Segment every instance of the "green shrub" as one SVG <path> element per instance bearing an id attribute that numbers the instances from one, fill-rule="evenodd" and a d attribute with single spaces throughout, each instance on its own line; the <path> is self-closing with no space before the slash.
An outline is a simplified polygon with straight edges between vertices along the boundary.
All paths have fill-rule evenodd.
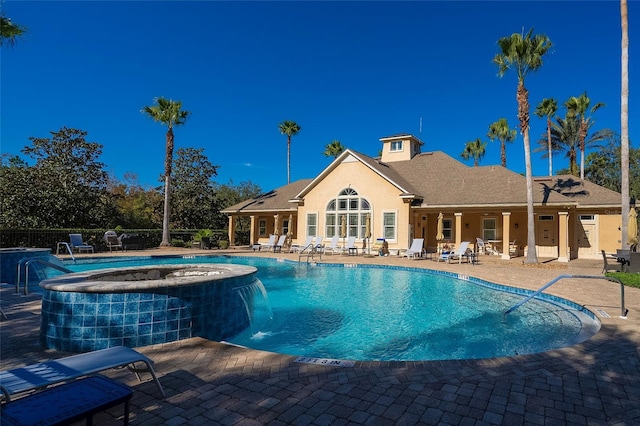
<path id="1" fill-rule="evenodd" d="M 626 286 L 631 287 L 640 288 L 640 273 L 636 273 L 608 272 L 606 276 L 614 277 L 618 279 Z"/>

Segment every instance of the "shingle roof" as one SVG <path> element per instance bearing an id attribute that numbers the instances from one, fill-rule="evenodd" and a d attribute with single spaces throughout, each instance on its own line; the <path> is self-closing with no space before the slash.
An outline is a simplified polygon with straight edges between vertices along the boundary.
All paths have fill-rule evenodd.
<path id="1" fill-rule="evenodd" d="M 288 202 L 292 199 L 305 187 L 313 180 L 311 179 L 302 179 L 268 192 L 261 194 L 259 197 L 241 202 L 222 210 L 221 213 L 254 212 L 264 212 L 288 210 L 295 212 L 297 209 L 297 204 Z"/>

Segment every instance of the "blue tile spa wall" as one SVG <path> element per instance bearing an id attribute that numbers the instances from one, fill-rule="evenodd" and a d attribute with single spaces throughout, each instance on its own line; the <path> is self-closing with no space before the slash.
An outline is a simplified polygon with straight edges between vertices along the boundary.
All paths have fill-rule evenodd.
<path id="1" fill-rule="evenodd" d="M 147 291 L 103 293 L 84 293 L 43 290 L 40 341 L 42 347 L 72 352 L 84 352 L 122 345 L 130 348 L 179 340 L 197 336 L 212 340 L 219 341 L 239 333 L 250 325 L 244 302 L 239 293 L 239 289 L 263 284 L 253 274 L 194 285 L 160 288 Z"/>

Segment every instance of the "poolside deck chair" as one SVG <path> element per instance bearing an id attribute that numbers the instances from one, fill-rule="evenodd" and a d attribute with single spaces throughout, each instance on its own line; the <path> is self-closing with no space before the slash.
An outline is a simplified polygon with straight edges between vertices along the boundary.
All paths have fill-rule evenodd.
<path id="1" fill-rule="evenodd" d="M 286 235 L 281 235 L 278 239 L 278 241 L 274 244 L 272 248 L 274 252 L 281 252 L 282 248 L 284 245 L 286 241 L 287 235 L 285 234 Z"/>
<path id="2" fill-rule="evenodd" d="M 610 257 L 606 254 L 605 250 L 601 250 L 602 255 L 603 259 L 603 268 L 602 273 L 604 274 L 609 271 L 617 272 L 621 272 L 622 270 L 622 265 L 620 264 L 613 263 L 609 264 L 609 260 L 613 261 L 615 257 Z"/>
<path id="3" fill-rule="evenodd" d="M 460 246 L 456 250 L 452 252 L 447 253 L 443 253 L 440 255 L 440 259 L 445 260 L 450 264 L 452 259 L 458 259 L 459 263 L 461 263 L 464 256 L 469 260 L 469 255 L 467 254 L 467 250 L 470 242 L 466 241 L 465 242 L 461 242 Z"/>
<path id="4" fill-rule="evenodd" d="M 341 253 L 341 248 L 339 245 L 339 235 L 334 235 L 336 236 L 333 236 L 329 245 L 325 247 L 324 248 L 324 253 L 327 254 L 332 254 Z"/>
<path id="5" fill-rule="evenodd" d="M 324 243 L 324 236 L 316 236 L 313 245 L 317 252 L 321 252 L 323 251 L 325 246 Z"/>
<path id="6" fill-rule="evenodd" d="M 271 250 L 275 245 L 277 236 L 274 234 L 270 234 L 269 237 L 268 242 L 263 245 L 260 246 L 261 251 L 262 249 Z"/>
<path id="7" fill-rule="evenodd" d="M 423 245 L 424 239 L 422 238 L 417 238 L 413 240 L 413 241 L 410 248 L 407 250 L 406 254 L 407 258 L 411 258 L 416 259 L 417 257 L 422 258 L 423 249 Z"/>
<path id="8" fill-rule="evenodd" d="M 358 253 L 358 249 L 356 245 L 356 238 L 355 236 L 351 236 L 347 238 L 346 246 L 343 252 L 345 252 L 350 255 L 357 255 Z"/>
<path id="9" fill-rule="evenodd" d="M 82 234 L 69 234 L 70 240 L 70 245 L 72 250 L 81 253 L 84 251 L 94 253 L 94 247 L 83 241 Z"/>
<path id="10" fill-rule="evenodd" d="M 477 254 L 486 254 L 487 252 L 487 247 L 483 239 L 479 238 L 476 238 L 476 250 Z"/>
<path id="11" fill-rule="evenodd" d="M 305 240 L 302 244 L 296 244 L 292 246 L 292 251 L 295 252 L 300 252 L 304 250 L 308 247 L 312 245 L 313 243 L 314 236 L 307 236 Z"/>
<path id="12" fill-rule="evenodd" d="M 117 234 L 115 231 L 111 230 L 106 232 L 105 233 L 103 237 L 103 238 L 106 244 L 109 249 L 109 251 L 111 251 L 115 248 L 117 252 L 118 248 L 122 250 L 124 250 L 123 244 L 121 242 L 118 238 Z"/>

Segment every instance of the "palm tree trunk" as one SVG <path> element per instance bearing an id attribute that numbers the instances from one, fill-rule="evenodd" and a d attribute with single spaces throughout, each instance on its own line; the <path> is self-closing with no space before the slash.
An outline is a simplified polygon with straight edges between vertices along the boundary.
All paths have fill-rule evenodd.
<path id="1" fill-rule="evenodd" d="M 506 168 L 506 144 L 504 140 L 502 140 L 501 143 L 501 165 Z"/>
<path id="2" fill-rule="evenodd" d="M 627 0 L 621 0 L 620 4 L 621 12 L 621 27 L 622 31 L 621 52 L 621 180 L 622 214 L 621 235 L 622 249 L 629 249 L 629 242 L 627 237 L 628 229 L 630 205 L 629 192 L 629 140 L 628 117 L 628 99 L 629 91 L 628 68 L 628 23 Z"/>
<path id="3" fill-rule="evenodd" d="M 169 224 L 170 220 L 170 186 L 171 182 L 172 160 L 174 145 L 174 137 L 171 125 L 167 131 L 166 138 L 165 171 L 165 190 L 163 216 L 163 227 L 161 247 L 167 247 L 171 246 L 170 233 L 170 228 Z"/>
<path id="4" fill-rule="evenodd" d="M 551 129 L 551 120 L 549 116 L 547 116 L 547 125 L 548 147 L 548 154 L 549 172 L 549 176 L 553 176 L 552 167 L 552 150 Z"/>
<path id="5" fill-rule="evenodd" d="M 289 185 L 290 181 L 290 148 L 291 136 L 288 136 L 287 139 L 287 182 Z"/>
<path id="6" fill-rule="evenodd" d="M 582 119 L 580 127 L 580 131 L 579 135 L 580 139 L 580 153 L 581 157 L 580 162 L 580 178 L 584 180 L 584 162 L 585 146 L 585 142 L 587 130 L 587 125 L 584 119 Z"/>
<path id="7" fill-rule="evenodd" d="M 517 90 L 518 112 L 518 117 L 520 122 L 520 126 L 523 137 L 525 158 L 526 178 L 527 208 L 527 242 L 528 248 L 525 263 L 538 263 L 535 236 L 535 227 L 533 189 L 533 183 L 531 159 L 529 131 L 529 111 L 528 92 L 522 81 L 519 81 Z"/>

